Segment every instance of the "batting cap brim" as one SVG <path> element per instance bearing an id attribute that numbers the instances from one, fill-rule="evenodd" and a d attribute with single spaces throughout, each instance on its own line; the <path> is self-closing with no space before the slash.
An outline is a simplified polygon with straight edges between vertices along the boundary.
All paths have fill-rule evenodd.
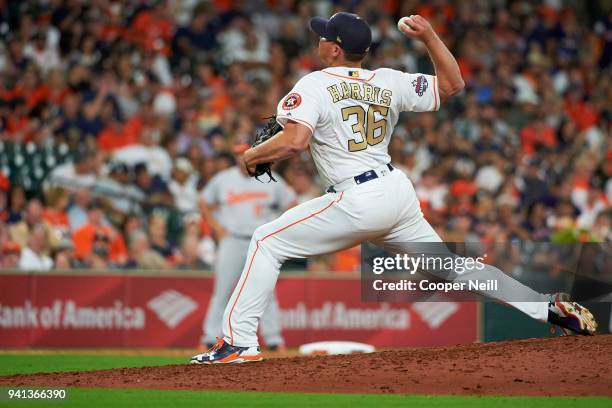
<path id="1" fill-rule="evenodd" d="M 320 37 L 327 38 L 326 33 L 326 27 L 329 20 L 321 17 L 312 17 L 309 23 L 311 31 L 312 31 Z"/>

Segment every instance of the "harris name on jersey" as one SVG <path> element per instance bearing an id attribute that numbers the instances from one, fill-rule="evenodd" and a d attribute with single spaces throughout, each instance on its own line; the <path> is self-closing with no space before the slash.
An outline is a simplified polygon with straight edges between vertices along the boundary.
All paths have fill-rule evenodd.
<path id="1" fill-rule="evenodd" d="M 343 81 L 338 84 L 334 84 L 326 88 L 327 89 L 334 103 L 347 99 L 360 100 L 368 103 L 385 106 L 390 106 L 391 102 L 392 90 L 382 88 L 363 82 L 349 82 Z"/>

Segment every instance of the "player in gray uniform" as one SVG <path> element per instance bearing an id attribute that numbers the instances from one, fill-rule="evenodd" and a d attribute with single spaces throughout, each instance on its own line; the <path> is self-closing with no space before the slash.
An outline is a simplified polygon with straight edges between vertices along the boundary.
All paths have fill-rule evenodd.
<path id="1" fill-rule="evenodd" d="M 256 228 L 276 218 L 281 213 L 296 204 L 296 196 L 292 189 L 276 174 L 277 183 L 262 183 L 249 176 L 237 166 L 233 166 L 214 175 L 201 194 L 201 210 L 219 239 L 216 263 L 214 268 L 215 278 L 214 290 L 203 325 L 204 334 L 202 342 L 209 347 L 216 342 L 216 337 L 222 336 L 222 320 L 224 309 L 244 267 L 251 237 Z M 261 319 L 261 333 L 268 348 L 275 349 L 284 345 L 280 327 L 278 303 L 275 295 L 273 294 Z M 251 146 L 239 144 L 234 147 L 235 158 L 240 161 L 240 155 Z"/>

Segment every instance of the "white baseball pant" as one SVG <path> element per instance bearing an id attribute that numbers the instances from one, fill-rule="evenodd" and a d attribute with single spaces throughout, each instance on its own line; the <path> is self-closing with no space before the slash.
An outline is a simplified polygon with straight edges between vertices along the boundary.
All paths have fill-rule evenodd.
<path id="1" fill-rule="evenodd" d="M 212 344 L 216 342 L 216 337 L 222 336 L 222 324 L 223 312 L 246 261 L 250 240 L 229 235 L 220 241 L 214 270 L 215 276 L 214 289 L 204 321 L 203 328 L 204 335 L 202 339 L 202 344 Z M 281 333 L 279 307 L 274 291 L 269 294 L 270 299 L 266 309 L 261 316 L 261 334 L 267 346 L 285 344 Z"/>
<path id="2" fill-rule="evenodd" d="M 385 171 L 386 165 L 375 170 L 380 177 L 358 185 L 351 182 L 346 190 L 326 194 L 290 209 L 277 219 L 258 228 L 251 239 L 246 263 L 241 276 L 226 307 L 223 319 L 224 340 L 233 345 L 245 347 L 257 346 L 257 325 L 276 283 L 280 267 L 285 260 L 292 258 L 303 258 L 338 251 L 366 241 L 382 245 L 387 251 L 409 253 L 414 242 L 441 242 L 440 238 L 423 216 L 412 183 L 401 170 Z M 439 276 L 450 281 L 459 278 L 465 279 L 473 274 L 481 279 L 498 279 L 498 290 L 494 292 L 481 291 L 481 293 L 508 303 L 535 319 L 546 321 L 548 314 L 548 297 L 538 293 L 508 276 L 495 267 L 487 265 L 484 272 L 468 270 L 450 277 L 447 272 Z M 526 302 L 515 302 L 510 299 L 533 299 Z"/>

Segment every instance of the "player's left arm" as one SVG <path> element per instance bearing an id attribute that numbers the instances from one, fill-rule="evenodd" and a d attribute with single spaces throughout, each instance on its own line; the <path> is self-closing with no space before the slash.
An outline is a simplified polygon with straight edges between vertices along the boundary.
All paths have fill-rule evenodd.
<path id="1" fill-rule="evenodd" d="M 271 162 L 275 162 L 289 158 L 308 148 L 310 140 L 312 136 L 312 131 L 305 125 L 289 120 L 285 125 L 283 130 L 265 142 L 246 151 L 243 156 L 244 165 L 249 171 L 254 171 L 257 164 Z"/>
<path id="2" fill-rule="evenodd" d="M 435 70 L 438 83 L 438 87 L 441 99 L 445 99 L 461 92 L 465 85 L 460 73 L 459 67 L 456 60 L 450 51 L 439 37 L 427 20 L 419 15 L 415 15 L 402 18 L 398 24 L 398 28 L 408 37 L 422 41 L 425 45 L 432 60 Z"/>

